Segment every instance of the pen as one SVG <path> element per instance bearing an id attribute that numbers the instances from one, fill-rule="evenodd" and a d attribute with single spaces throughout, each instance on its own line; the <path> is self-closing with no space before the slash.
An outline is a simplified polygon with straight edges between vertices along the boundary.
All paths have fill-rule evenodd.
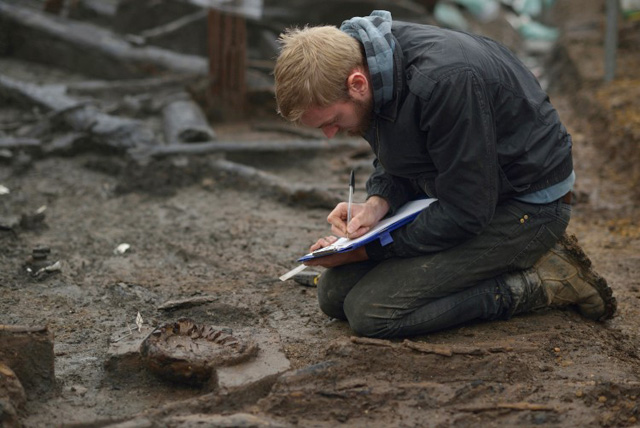
<path id="1" fill-rule="evenodd" d="M 352 203 L 355 184 L 355 179 L 354 170 L 351 170 L 349 186 L 348 206 L 347 209 L 347 227 L 351 220 L 352 216 Z M 348 237 L 348 231 L 345 231 L 347 235 L 347 239 Z"/>

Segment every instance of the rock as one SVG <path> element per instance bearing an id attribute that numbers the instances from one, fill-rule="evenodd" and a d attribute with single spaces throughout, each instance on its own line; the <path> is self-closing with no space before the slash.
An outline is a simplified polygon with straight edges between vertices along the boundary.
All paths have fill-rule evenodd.
<path id="1" fill-rule="evenodd" d="M 74 394 L 80 396 L 85 396 L 89 389 L 81 385 L 71 385 L 73 386 L 69 387 L 69 391 Z"/>
<path id="2" fill-rule="evenodd" d="M 188 298 L 176 300 L 171 300 L 164 303 L 159 306 L 158 310 L 166 311 L 170 311 L 180 309 L 184 309 L 192 307 L 206 304 L 211 303 L 219 299 L 217 296 L 196 296 Z"/>
<path id="3" fill-rule="evenodd" d="M 250 360 L 234 365 L 217 368 L 219 388 L 224 389 L 246 388 L 248 390 L 257 389 L 258 384 L 270 385 L 282 374 L 292 367 L 283 351 L 278 333 L 263 329 L 235 329 L 234 334 L 242 339 L 255 341 L 259 349 L 255 357 Z"/>
<path id="4" fill-rule="evenodd" d="M 112 375 L 127 377 L 140 371 L 143 367 L 139 351 L 142 343 L 146 337 L 150 334 L 153 329 L 147 326 L 143 326 L 140 330 L 136 329 L 124 329 L 115 333 L 110 340 L 107 359 L 104 365 L 108 373 Z"/>

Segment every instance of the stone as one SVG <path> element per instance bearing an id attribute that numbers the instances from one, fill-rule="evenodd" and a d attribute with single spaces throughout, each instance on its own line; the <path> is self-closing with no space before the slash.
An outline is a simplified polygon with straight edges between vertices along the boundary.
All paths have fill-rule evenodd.
<path id="1" fill-rule="evenodd" d="M 139 372 L 142 368 L 142 362 L 139 350 L 144 339 L 150 334 L 153 329 L 148 326 L 142 326 L 139 332 L 137 328 L 129 329 L 123 329 L 115 333 L 111 338 L 106 360 L 104 364 L 105 368 L 109 374 L 125 376 Z"/>
<path id="2" fill-rule="evenodd" d="M 273 380 L 274 382 L 277 377 L 291 368 L 290 362 L 285 355 L 282 349 L 280 337 L 276 332 L 264 329 L 259 329 L 248 328 L 244 329 L 235 329 L 234 334 L 241 338 L 255 342 L 258 346 L 258 352 L 255 357 L 250 360 L 234 365 L 217 368 L 219 388 L 226 389 L 249 387 L 262 381 Z"/>
<path id="3" fill-rule="evenodd" d="M 175 300 L 171 300 L 164 303 L 158 307 L 158 310 L 166 311 L 170 311 L 180 309 L 184 309 L 196 306 L 208 304 L 218 300 L 218 296 L 208 296 L 197 296 L 183 299 Z"/>

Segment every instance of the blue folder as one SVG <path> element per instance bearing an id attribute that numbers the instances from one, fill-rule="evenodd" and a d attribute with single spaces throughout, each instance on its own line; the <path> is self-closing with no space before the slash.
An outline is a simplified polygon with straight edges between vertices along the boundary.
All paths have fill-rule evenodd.
<path id="1" fill-rule="evenodd" d="M 338 253 L 350 251 L 367 244 L 379 238 L 382 247 L 394 241 L 389 233 L 411 222 L 426 208 L 437 199 L 430 198 L 428 199 L 421 199 L 409 202 L 401 207 L 394 215 L 383 220 L 370 231 L 361 237 L 354 239 L 341 238 L 332 245 L 319 249 L 298 259 L 301 262 Z"/>

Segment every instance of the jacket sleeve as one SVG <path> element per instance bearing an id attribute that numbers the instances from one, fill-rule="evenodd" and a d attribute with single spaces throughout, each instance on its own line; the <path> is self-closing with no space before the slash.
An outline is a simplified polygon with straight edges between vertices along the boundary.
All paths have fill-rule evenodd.
<path id="1" fill-rule="evenodd" d="M 421 129 L 427 133 L 426 145 L 438 172 L 435 181 L 435 193 L 438 201 L 432 204 L 407 226 L 392 232 L 393 242 L 383 247 L 377 240 L 365 246 L 370 259 L 381 260 L 392 257 L 411 257 L 444 250 L 461 243 L 479 234 L 489 223 L 493 217 L 498 199 L 499 170 L 496 151 L 496 133 L 492 111 L 483 82 L 472 70 L 462 69 L 450 74 L 435 84 L 428 97 L 421 100 Z"/>
<path id="2" fill-rule="evenodd" d="M 389 174 L 384 170 L 378 159 L 374 159 L 374 164 L 375 170 L 369 178 L 366 184 L 367 198 L 374 196 L 379 196 L 385 199 L 389 204 L 390 209 L 387 215 L 392 215 L 403 205 L 416 197 L 414 189 L 408 180 Z"/>

